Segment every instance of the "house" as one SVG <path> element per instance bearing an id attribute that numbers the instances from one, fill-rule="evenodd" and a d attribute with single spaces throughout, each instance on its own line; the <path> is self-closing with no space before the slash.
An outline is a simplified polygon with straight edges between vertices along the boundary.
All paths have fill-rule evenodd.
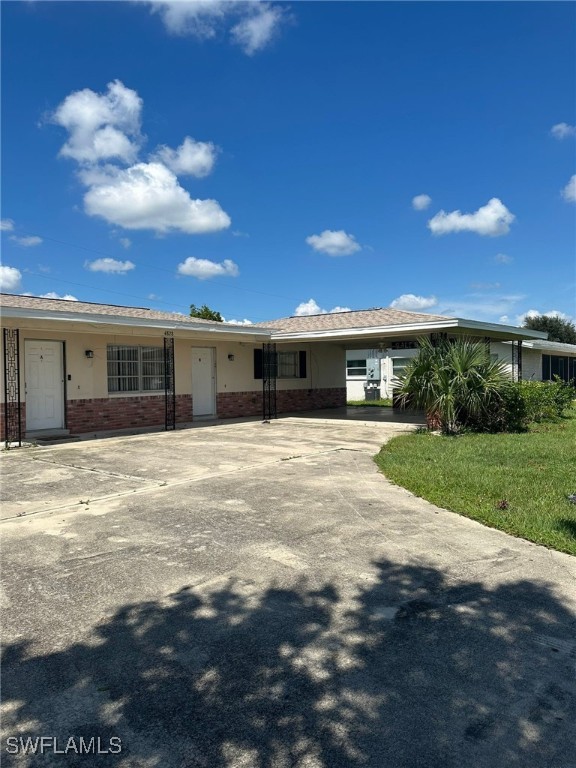
<path id="1" fill-rule="evenodd" d="M 79 433 L 161 426 L 168 429 L 200 419 L 255 416 L 339 406 L 346 404 L 346 360 L 361 359 L 360 351 L 368 349 L 391 352 L 392 374 L 415 352 L 417 339 L 424 334 L 435 340 L 444 336 L 471 335 L 494 344 L 506 343 L 513 376 L 522 377 L 523 343 L 544 341 L 545 333 L 501 325 L 390 309 L 375 309 L 286 318 L 248 326 L 219 323 L 151 309 L 1 294 L 3 332 L 1 433 L 6 442 L 57 430 Z"/>

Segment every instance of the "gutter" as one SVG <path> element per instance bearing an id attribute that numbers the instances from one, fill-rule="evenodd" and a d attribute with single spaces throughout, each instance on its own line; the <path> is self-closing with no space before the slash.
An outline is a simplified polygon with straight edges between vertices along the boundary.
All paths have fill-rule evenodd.
<path id="1" fill-rule="evenodd" d="M 90 313 L 64 313 L 47 310 L 17 308 L 3 306 L 2 311 L 2 317 L 32 320 L 43 320 L 79 323 L 87 323 L 93 325 L 112 325 L 151 328 L 178 331 L 187 331 L 219 335 L 224 334 L 259 336 L 266 338 L 270 338 L 271 330 L 259 327 L 230 325 L 225 323 L 204 324 L 173 321 L 157 319 L 151 319 Z"/>

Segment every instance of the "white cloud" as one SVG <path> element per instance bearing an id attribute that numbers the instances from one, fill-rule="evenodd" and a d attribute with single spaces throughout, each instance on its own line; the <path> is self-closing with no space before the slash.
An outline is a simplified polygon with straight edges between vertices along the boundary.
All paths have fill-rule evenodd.
<path id="1" fill-rule="evenodd" d="M 340 256 L 349 255 L 361 250 L 361 246 L 357 242 L 354 236 L 348 234 L 342 230 L 335 231 L 329 230 L 325 230 L 319 235 L 312 235 L 306 238 L 306 242 L 315 250 L 333 256 Z"/>
<path id="2" fill-rule="evenodd" d="M 54 299 L 72 301 L 79 301 L 75 296 L 68 294 L 60 295 L 54 292 L 49 292 L 44 294 L 40 294 L 39 297 L 42 298 Z M 29 294 L 32 295 L 34 294 Z"/>
<path id="3" fill-rule="evenodd" d="M 312 297 L 309 301 L 300 303 L 294 310 L 294 315 L 299 316 L 306 316 L 320 314 L 328 314 L 338 312 L 346 312 L 351 311 L 350 308 L 337 306 L 330 310 L 326 310 L 320 307 Z"/>
<path id="4" fill-rule="evenodd" d="M 501 264 L 509 264 L 513 262 L 513 257 L 507 254 L 503 253 L 498 253 L 494 258 L 494 262 Z"/>
<path id="5" fill-rule="evenodd" d="M 501 288 L 501 283 L 497 282 L 473 282 L 469 284 L 471 289 L 478 290 L 495 290 Z"/>
<path id="6" fill-rule="evenodd" d="M 193 257 L 188 257 L 184 262 L 179 264 L 177 270 L 179 274 L 189 276 L 195 277 L 201 280 L 209 279 L 214 277 L 223 276 L 235 277 L 239 275 L 239 270 L 237 265 L 232 261 L 227 259 L 220 263 L 215 262 L 205 259 L 200 259 Z"/>
<path id="7" fill-rule="evenodd" d="M 568 202 L 576 202 L 576 174 L 571 177 L 571 178 L 567 184 L 563 189 L 561 193 L 563 198 Z"/>
<path id="8" fill-rule="evenodd" d="M 136 162 L 141 139 L 140 128 L 142 100 L 137 93 L 117 80 L 109 84 L 106 94 L 98 94 L 89 89 L 74 92 L 67 97 L 52 115 L 53 122 L 67 129 L 70 134 L 60 153 L 77 161 L 81 165 L 77 176 L 87 188 L 84 198 L 84 210 L 88 215 L 101 217 L 109 223 L 131 230 L 148 229 L 160 233 L 175 231 L 196 234 L 218 231 L 231 225 L 230 219 L 215 200 L 193 199 L 185 188 L 180 185 L 176 174 L 207 175 L 213 166 L 217 149 L 211 142 L 196 142 L 188 136 L 176 150 L 160 145 L 150 162 Z M 120 244 L 129 248 L 130 241 L 124 238 Z"/>
<path id="9" fill-rule="evenodd" d="M 197 141 L 187 136 L 179 147 L 175 150 L 166 146 L 158 147 L 152 158 L 159 160 L 167 167 L 177 175 L 190 175 L 201 178 L 207 176 L 213 169 L 217 151 L 214 143 Z"/>
<path id="10" fill-rule="evenodd" d="M 421 311 L 436 306 L 438 303 L 437 297 L 433 296 L 427 297 L 410 294 L 404 294 L 390 302 L 390 307 L 395 309 L 411 311 Z"/>
<path id="11" fill-rule="evenodd" d="M 22 276 L 21 272 L 16 268 L 4 265 L 0 265 L 0 291 L 14 291 L 19 289 L 20 287 Z"/>
<path id="12" fill-rule="evenodd" d="M 11 236 L 9 239 L 15 242 L 19 245 L 23 247 L 34 247 L 40 245 L 43 241 L 41 237 L 35 236 L 25 236 L 21 237 L 17 236 Z"/>
<path id="13" fill-rule="evenodd" d="M 571 321 L 571 316 L 564 313 L 558 310 L 549 310 L 545 312 L 535 309 L 530 309 L 516 317 L 516 325 L 522 325 L 527 318 L 532 318 L 541 316 L 558 318 L 564 320 Z"/>
<path id="14" fill-rule="evenodd" d="M 486 205 L 481 207 L 474 213 L 462 213 L 458 210 L 447 213 L 442 210 L 428 221 L 428 226 L 434 235 L 441 235 L 458 232 L 468 231 L 484 236 L 500 236 L 508 233 L 510 224 L 514 221 L 515 217 L 498 198 L 492 198 Z"/>
<path id="15" fill-rule="evenodd" d="M 128 249 L 132 246 L 132 241 L 128 238 L 124 238 L 124 237 L 119 239 L 119 241 L 123 248 Z"/>
<path id="16" fill-rule="evenodd" d="M 426 194 L 422 194 L 415 196 L 412 200 L 412 205 L 414 209 L 419 211 L 427 209 L 431 203 L 432 200 L 430 196 Z"/>
<path id="17" fill-rule="evenodd" d="M 518 304 L 526 299 L 526 295 L 505 294 L 477 292 L 463 295 L 453 300 L 447 299 L 439 299 L 438 306 L 438 314 L 493 322 L 498 322 L 502 316 L 511 316 L 517 309 Z"/>
<path id="18" fill-rule="evenodd" d="M 108 84 L 108 91 L 104 94 L 98 94 L 88 88 L 71 93 L 58 107 L 51 117 L 52 122 L 67 129 L 70 137 L 60 150 L 60 156 L 71 158 L 81 163 L 93 163 L 101 160 L 118 159 L 130 163 L 136 158 L 141 140 L 140 131 L 140 121 L 142 106 L 142 100 L 135 91 L 125 87 L 121 81 L 116 80 Z"/>
<path id="19" fill-rule="evenodd" d="M 150 3 L 153 12 L 160 14 L 167 31 L 172 34 L 184 36 L 189 35 L 202 40 L 214 39 L 220 31 L 226 29 L 228 22 L 233 24 L 230 31 L 232 41 L 241 47 L 247 55 L 252 55 L 268 45 L 276 35 L 283 21 L 284 13 L 281 8 L 262 0 L 255 2 L 238 2 L 238 0 L 155 0 Z"/>
<path id="20" fill-rule="evenodd" d="M 234 319 L 228 320 L 224 318 L 224 323 L 234 325 L 241 325 L 245 326 L 254 324 L 249 319 L 237 320 Z"/>
<path id="21" fill-rule="evenodd" d="M 552 127 L 550 132 L 553 137 L 559 140 L 572 136 L 576 135 L 576 126 L 570 125 L 564 122 L 560 122 L 562 123 L 557 124 Z"/>
<path id="22" fill-rule="evenodd" d="M 13 231 L 14 227 L 14 221 L 11 219 L 3 219 L 1 220 L 0 221 L 0 231 Z"/>
<path id="23" fill-rule="evenodd" d="M 135 268 L 135 264 L 128 260 L 124 261 L 116 260 L 112 258 L 107 257 L 97 259 L 91 262 L 89 261 L 85 262 L 84 267 L 90 271 L 118 274 L 123 274 Z"/>
<path id="24" fill-rule="evenodd" d="M 252 6 L 255 12 L 239 21 L 231 30 L 232 40 L 241 47 L 245 54 L 251 56 L 262 49 L 269 45 L 276 35 L 283 19 L 283 13 L 282 8 L 268 3 L 261 2 Z"/>
<path id="25" fill-rule="evenodd" d="M 130 230 L 151 229 L 159 233 L 178 231 L 195 234 L 212 232 L 227 228 L 230 224 L 230 219 L 215 200 L 193 200 L 184 188 L 180 186 L 175 175 L 160 162 L 140 163 L 126 169 L 120 169 L 108 166 L 105 171 L 82 171 L 80 177 L 89 188 L 84 198 L 86 214 L 100 216 L 109 222 Z"/>

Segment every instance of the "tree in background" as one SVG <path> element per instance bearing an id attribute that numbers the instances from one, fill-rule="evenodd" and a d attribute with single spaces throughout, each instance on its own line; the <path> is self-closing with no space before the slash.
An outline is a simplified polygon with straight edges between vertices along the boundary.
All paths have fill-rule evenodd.
<path id="1" fill-rule="evenodd" d="M 198 307 L 192 303 L 190 306 L 190 316 L 207 320 L 218 322 L 223 322 L 223 318 L 221 314 L 217 311 L 212 310 L 205 304 L 200 307 Z"/>
<path id="2" fill-rule="evenodd" d="M 522 326 L 528 329 L 547 332 L 549 341 L 560 342 L 571 344 L 576 344 L 576 326 L 573 322 L 555 316 L 537 315 L 539 316 L 526 317 Z"/>

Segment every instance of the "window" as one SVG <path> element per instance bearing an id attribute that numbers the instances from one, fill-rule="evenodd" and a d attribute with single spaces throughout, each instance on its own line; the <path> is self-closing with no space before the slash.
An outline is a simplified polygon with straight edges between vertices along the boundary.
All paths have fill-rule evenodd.
<path id="1" fill-rule="evenodd" d="M 289 352 L 277 352 L 277 374 L 278 378 L 299 378 L 299 354 L 295 351 Z"/>
<path id="2" fill-rule="evenodd" d="M 393 378 L 398 378 L 404 371 L 413 358 L 402 358 L 392 358 Z"/>
<path id="3" fill-rule="evenodd" d="M 108 393 L 164 391 L 164 356 L 162 347 L 107 345 L 107 351 Z"/>
<path id="4" fill-rule="evenodd" d="M 278 378 L 307 378 L 307 355 L 304 349 L 299 351 L 282 351 L 270 353 L 274 356 L 269 363 L 270 370 L 267 369 L 266 375 L 276 376 Z M 254 351 L 254 379 L 262 379 L 265 371 L 263 350 L 257 347 Z"/>
<path id="5" fill-rule="evenodd" d="M 367 373 L 367 359 L 357 359 L 353 360 L 347 360 L 347 377 L 359 376 L 366 377 Z"/>

